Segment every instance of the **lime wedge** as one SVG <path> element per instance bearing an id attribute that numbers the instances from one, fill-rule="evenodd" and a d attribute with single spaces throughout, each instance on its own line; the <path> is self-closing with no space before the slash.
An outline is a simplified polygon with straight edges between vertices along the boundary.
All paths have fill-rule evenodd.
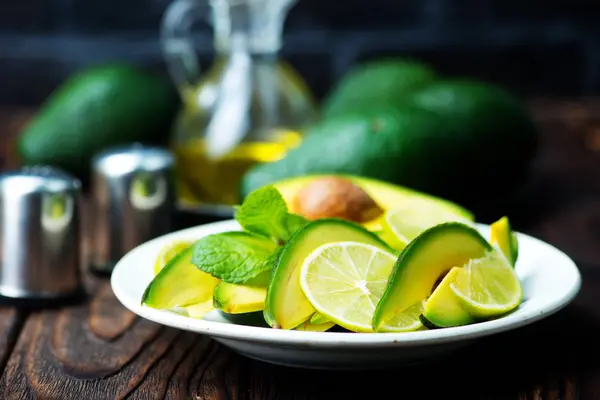
<path id="1" fill-rule="evenodd" d="M 496 317 L 509 312 L 516 308 L 521 302 L 523 294 L 521 284 L 514 270 L 504 256 L 495 251 L 490 251 L 484 257 L 470 260 L 455 276 L 450 288 L 460 301 L 465 310 L 475 318 L 489 318 Z"/>
<path id="2" fill-rule="evenodd" d="M 504 216 L 490 226 L 490 243 L 504 254 L 507 258 L 511 265 L 515 266 L 518 256 L 518 241 L 517 237 L 511 228 L 509 220 L 506 216 Z"/>
<path id="3" fill-rule="evenodd" d="M 401 250 L 411 241 L 424 231 L 429 228 L 442 223 L 449 222 L 460 222 L 472 226 L 473 224 L 473 218 L 470 214 L 442 206 L 435 202 L 420 199 L 416 200 L 408 200 L 398 207 L 386 211 L 381 221 L 382 232 L 379 236 L 396 249 Z"/>
<path id="4" fill-rule="evenodd" d="M 174 241 L 164 246 L 159 252 L 154 265 L 154 275 L 158 274 L 163 267 L 177 255 L 182 251 L 192 245 L 192 242 L 182 241 Z"/>
<path id="5" fill-rule="evenodd" d="M 333 242 L 317 247 L 305 260 L 302 266 L 300 276 L 300 285 L 306 297 L 316 310 L 331 321 L 349 330 L 357 332 L 372 332 L 372 320 L 375 309 L 385 289 L 388 278 L 396 260 L 396 256 L 371 245 L 354 242 Z"/>
<path id="6" fill-rule="evenodd" d="M 394 315 L 381 326 L 380 331 L 389 332 L 406 332 L 418 330 L 423 328 L 423 324 L 420 317 L 424 309 L 424 300 L 423 302 L 419 302 Z"/>

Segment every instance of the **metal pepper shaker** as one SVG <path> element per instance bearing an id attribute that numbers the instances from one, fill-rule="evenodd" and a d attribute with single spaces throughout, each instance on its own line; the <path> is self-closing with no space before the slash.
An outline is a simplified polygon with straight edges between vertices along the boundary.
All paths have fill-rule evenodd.
<path id="1" fill-rule="evenodd" d="M 110 273 L 119 259 L 134 247 L 157 236 L 168 233 L 172 227 L 172 217 L 174 200 L 173 157 L 167 150 L 157 147 L 151 147 L 138 144 L 133 144 L 109 149 L 97 155 L 92 162 L 93 171 L 92 182 L 93 213 L 95 222 L 93 226 L 94 236 L 90 263 L 92 269 L 99 272 Z"/>
<path id="2" fill-rule="evenodd" d="M 78 180 L 61 170 L 47 166 L 33 166 L 5 173 L 0 176 L 0 296 L 7 298 L 27 300 L 67 298 L 82 292 L 80 269 L 80 194 L 81 184 Z"/>

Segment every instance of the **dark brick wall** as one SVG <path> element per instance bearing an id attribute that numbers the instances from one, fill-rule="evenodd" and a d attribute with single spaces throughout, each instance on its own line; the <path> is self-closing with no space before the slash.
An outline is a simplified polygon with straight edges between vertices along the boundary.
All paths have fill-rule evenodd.
<path id="1" fill-rule="evenodd" d="M 523 95 L 583 95 L 600 94 L 600 8 L 593 0 L 343 0 L 299 0 L 289 15 L 286 24 L 286 42 L 281 56 L 295 64 L 320 98 L 330 87 L 332 82 L 357 61 L 387 55 L 403 54 L 429 61 L 443 73 L 476 76 L 500 83 Z M 37 104 L 74 70 L 99 62 L 121 59 L 159 70 L 165 70 L 157 40 L 158 28 L 162 14 L 170 0 L 19 0 L 0 0 L 0 104 Z M 212 56 L 210 30 L 206 26 L 199 34 L 203 57 L 207 62 Z"/>

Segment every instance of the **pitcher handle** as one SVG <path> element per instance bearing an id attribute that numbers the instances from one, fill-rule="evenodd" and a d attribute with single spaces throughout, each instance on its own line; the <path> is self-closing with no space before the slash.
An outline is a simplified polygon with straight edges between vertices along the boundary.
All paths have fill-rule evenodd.
<path id="1" fill-rule="evenodd" d="M 194 23 L 204 19 L 204 14 L 208 9 L 207 5 L 201 0 L 174 0 L 168 7 L 165 12 L 162 21 L 160 32 L 160 41 L 163 53 L 166 60 L 168 71 L 175 84 L 180 88 L 193 85 L 200 76 L 201 72 L 199 62 L 195 50 L 191 30 Z"/>

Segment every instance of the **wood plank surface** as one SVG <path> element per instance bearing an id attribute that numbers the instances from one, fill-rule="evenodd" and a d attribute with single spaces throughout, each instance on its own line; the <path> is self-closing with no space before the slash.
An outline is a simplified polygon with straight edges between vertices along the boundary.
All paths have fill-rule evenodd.
<path id="1" fill-rule="evenodd" d="M 592 400 L 600 398 L 600 348 L 594 346 L 600 327 L 600 119 L 600 102 L 593 100 L 541 100 L 530 103 L 544 134 L 542 148 L 534 166 L 529 184 L 510 206 L 507 214 L 514 215 L 515 227 L 549 242 L 573 257 L 579 265 L 584 279 L 581 293 L 572 304 L 556 315 L 530 326 L 480 340 L 451 356 L 428 364 L 395 370 L 350 372 L 313 371 L 276 366 L 245 358 L 202 336 L 161 326 L 135 316 L 120 305 L 112 293 L 107 278 L 85 274 L 88 301 L 78 304 L 50 310 L 18 310 L 8 305 L 0 309 L 0 362 L 4 370 L 0 382 L 0 399 L 204 399 L 381 399 L 391 397 L 413 399 L 528 399 Z M 0 111 L 2 156 L 6 166 L 15 165 L 14 155 L 7 145 L 20 125 L 27 120 L 27 112 Z"/>

